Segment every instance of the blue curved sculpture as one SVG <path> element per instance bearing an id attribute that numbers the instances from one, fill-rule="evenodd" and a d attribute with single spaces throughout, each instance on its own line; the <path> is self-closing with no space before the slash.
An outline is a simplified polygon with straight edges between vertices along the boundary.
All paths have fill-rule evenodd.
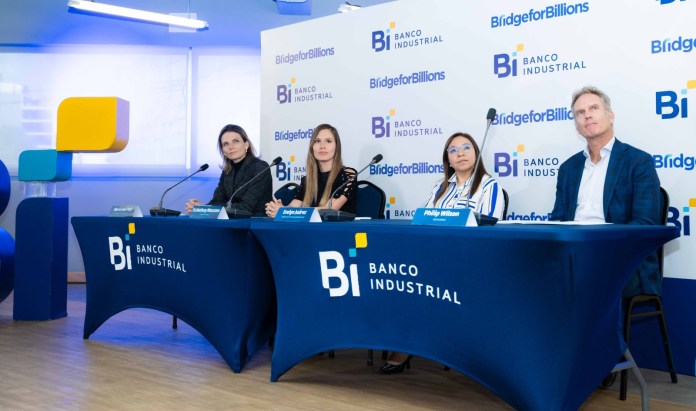
<path id="1" fill-rule="evenodd" d="M 5 230 L 0 227 L 0 302 L 4 301 L 13 290 L 14 280 L 15 243 L 13 237 Z M 4 212 L 9 202 L 11 186 L 9 172 L 4 164 L 0 159 L 0 216 Z"/>

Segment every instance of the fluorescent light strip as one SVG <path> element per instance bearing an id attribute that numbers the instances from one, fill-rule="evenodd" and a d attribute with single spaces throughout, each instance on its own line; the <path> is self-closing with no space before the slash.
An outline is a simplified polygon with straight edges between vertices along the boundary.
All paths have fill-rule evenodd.
<path id="1" fill-rule="evenodd" d="M 198 30 L 208 28 L 208 24 L 206 21 L 169 15 L 110 5 L 81 0 L 69 0 L 67 6 L 77 9 L 99 13 L 129 18 L 137 20 L 147 21 L 165 24 Z"/>

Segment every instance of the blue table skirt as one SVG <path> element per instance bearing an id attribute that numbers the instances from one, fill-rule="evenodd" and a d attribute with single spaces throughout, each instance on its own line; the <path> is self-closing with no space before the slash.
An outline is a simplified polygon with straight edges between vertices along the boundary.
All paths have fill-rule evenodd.
<path id="1" fill-rule="evenodd" d="M 267 344 L 274 331 L 276 309 L 274 288 L 268 260 L 256 239 L 249 231 L 249 220 L 197 220 L 186 218 L 73 217 L 72 223 L 80 245 L 85 266 L 87 286 L 87 301 L 83 336 L 86 340 L 98 327 L 115 314 L 127 309 L 137 307 L 151 308 L 175 315 L 200 332 L 218 351 L 234 372 L 239 372 L 257 350 Z"/>
<path id="2" fill-rule="evenodd" d="M 333 349 L 361 347 L 404 352 L 428 358 L 471 376 L 517 409 L 576 410 L 614 366 L 625 350 L 620 327 L 620 294 L 636 266 L 657 247 L 679 235 L 675 227 L 610 225 L 592 226 L 509 225 L 466 228 L 415 226 L 399 221 L 358 221 L 350 223 L 287 223 L 253 219 L 251 227 L 270 259 L 277 290 L 278 325 L 272 362 L 271 381 L 275 381 L 297 363 L 317 353 Z"/>

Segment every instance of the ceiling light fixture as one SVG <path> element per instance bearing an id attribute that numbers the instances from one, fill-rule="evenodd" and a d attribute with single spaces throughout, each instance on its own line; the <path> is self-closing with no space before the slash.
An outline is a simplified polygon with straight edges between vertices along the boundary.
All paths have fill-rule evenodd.
<path id="1" fill-rule="evenodd" d="M 69 0 L 67 5 L 72 8 L 97 13 L 123 17 L 130 18 L 136 20 L 146 21 L 199 30 L 208 29 L 208 24 L 206 21 L 182 17 L 175 16 L 167 14 L 157 13 L 105 4 L 84 0 Z"/>
<path id="2" fill-rule="evenodd" d="M 345 3 L 340 5 L 338 9 L 339 12 L 344 13 L 360 9 L 362 6 L 354 4 L 352 4 L 347 1 Z"/>

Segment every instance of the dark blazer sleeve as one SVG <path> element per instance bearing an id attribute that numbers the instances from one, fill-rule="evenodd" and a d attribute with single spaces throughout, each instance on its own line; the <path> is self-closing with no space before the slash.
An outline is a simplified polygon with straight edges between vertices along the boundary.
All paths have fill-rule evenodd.
<path id="1" fill-rule="evenodd" d="M 610 161 L 605 182 L 604 201 L 605 218 L 607 222 L 623 224 L 636 224 L 655 225 L 659 223 L 660 182 L 654 166 L 652 156 L 647 153 L 617 140 Z"/>
<path id="2" fill-rule="evenodd" d="M 581 180 L 585 159 L 583 154 L 580 152 L 571 157 L 559 166 L 556 188 L 556 196 L 553 210 L 549 220 L 558 221 L 573 221 L 577 204 L 577 199 L 580 181 Z"/>
<path id="3" fill-rule="evenodd" d="M 262 160 L 251 157 L 248 162 L 239 171 L 240 174 L 234 187 L 237 191 L 229 208 L 249 211 L 255 214 L 262 215 L 265 213 L 265 204 L 272 200 L 272 178 L 268 163 Z M 262 174 L 255 178 L 259 173 Z M 245 187 L 241 186 L 248 183 Z"/>
<path id="4" fill-rule="evenodd" d="M 227 196 L 225 186 L 225 178 L 226 176 L 223 170 L 220 176 L 218 184 L 213 194 L 213 198 L 207 203 L 210 205 L 224 205 L 229 199 Z"/>

